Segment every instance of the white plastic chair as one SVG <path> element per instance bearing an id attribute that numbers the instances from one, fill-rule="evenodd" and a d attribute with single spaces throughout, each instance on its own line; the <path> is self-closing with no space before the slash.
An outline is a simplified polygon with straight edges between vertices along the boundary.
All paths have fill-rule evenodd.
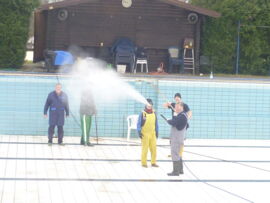
<path id="1" fill-rule="evenodd" d="M 143 72 L 144 68 L 144 64 L 146 68 L 145 72 L 146 71 L 147 74 L 148 72 L 148 63 L 146 58 L 139 58 L 136 60 L 136 64 L 134 69 L 134 73 L 136 73 L 138 65 L 142 66 L 141 67 L 141 72 Z"/>
<path id="2" fill-rule="evenodd" d="M 137 126 L 139 115 L 129 115 L 127 118 L 128 129 L 127 136 L 127 141 L 129 141 L 130 137 L 131 128 L 132 129 L 137 129 Z"/>

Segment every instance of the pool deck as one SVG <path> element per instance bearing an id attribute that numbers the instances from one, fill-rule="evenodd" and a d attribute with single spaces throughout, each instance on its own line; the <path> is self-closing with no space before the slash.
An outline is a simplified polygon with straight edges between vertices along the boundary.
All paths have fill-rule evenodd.
<path id="1" fill-rule="evenodd" d="M 168 156 L 170 152 L 167 139 L 158 139 L 157 157 L 159 168 L 150 167 L 146 168 L 141 167 L 140 160 L 141 145 L 139 139 L 132 139 L 128 142 L 123 138 L 100 138 L 97 145 L 95 140 L 91 140 L 96 146 L 90 147 L 78 145 L 80 137 L 64 137 L 65 146 L 60 146 L 56 144 L 52 146 L 47 146 L 47 138 L 43 136 L 17 136 L 1 135 L 0 140 L 0 203 L 17 202 L 45 203 L 78 202 L 151 202 L 218 203 L 222 202 L 226 203 L 233 202 L 237 203 L 244 202 L 270 202 L 269 190 L 270 182 L 270 140 L 187 140 L 184 155 L 184 170 L 185 174 L 178 177 L 168 177 L 166 172 L 171 172 L 172 164 Z"/>
<path id="2" fill-rule="evenodd" d="M 266 76 L 261 77 L 257 76 L 240 76 L 242 75 L 236 76 L 219 76 L 213 75 L 215 76 L 211 79 L 207 74 L 201 76 L 197 75 L 185 74 L 179 74 L 175 73 L 171 74 L 141 73 L 135 73 L 137 74 L 130 73 L 126 73 L 124 74 L 120 74 L 118 75 L 122 78 L 130 79 L 149 80 L 147 79 L 156 80 L 172 80 L 193 81 L 216 82 L 230 82 L 259 83 L 270 83 L 270 77 Z M 57 75 L 60 76 L 67 77 L 71 76 L 67 73 L 49 72 L 46 71 L 46 69 L 40 63 L 38 64 L 27 64 L 21 69 L 17 71 L 0 71 L 0 75 L 8 75 L 41 76 L 53 76 Z"/>

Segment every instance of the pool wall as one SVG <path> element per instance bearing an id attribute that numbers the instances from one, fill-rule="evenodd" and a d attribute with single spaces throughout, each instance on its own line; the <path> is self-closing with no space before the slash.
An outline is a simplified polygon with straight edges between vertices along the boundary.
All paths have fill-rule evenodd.
<path id="1" fill-rule="evenodd" d="M 159 121 L 160 137 L 165 138 L 169 136 L 170 128 L 168 124 L 158 115 L 163 114 L 170 119 L 172 113 L 161 105 L 168 100 L 173 102 L 173 97 L 176 92 L 180 92 L 183 100 L 190 108 L 193 112 L 193 118 L 189 121 L 190 127 L 188 130 L 188 138 L 227 139 L 270 139 L 270 83 L 265 81 L 242 80 L 244 81 L 185 79 L 178 80 L 170 79 L 134 78 L 121 78 L 138 90 L 144 97 L 153 99 L 155 109 L 157 113 Z M 30 75 L 26 75 L 0 74 L 0 134 L 13 135 L 47 135 L 48 120 L 43 118 L 43 110 L 46 98 L 49 92 L 53 91 L 57 81 L 56 76 Z M 134 100 L 130 99 L 104 104 L 99 101 L 97 105 L 98 113 L 92 124 L 91 136 L 96 136 L 96 132 L 101 137 L 126 137 L 127 133 L 127 123 L 126 119 L 128 115 L 138 114 L 143 110 L 144 105 Z M 78 100 L 70 99 L 70 105 L 71 115 L 66 120 L 64 128 L 65 136 L 81 136 Z M 58 76 L 59 79 L 63 86 L 63 90 L 69 95 L 68 85 L 70 78 L 67 76 Z M 132 137 L 137 136 L 136 132 L 132 130 Z"/>

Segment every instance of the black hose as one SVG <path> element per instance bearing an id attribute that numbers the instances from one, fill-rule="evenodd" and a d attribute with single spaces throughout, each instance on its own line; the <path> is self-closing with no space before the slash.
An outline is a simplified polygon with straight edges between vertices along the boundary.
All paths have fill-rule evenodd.
<path id="1" fill-rule="evenodd" d="M 97 116 L 95 114 L 95 121 L 96 135 L 96 141 L 98 146 L 98 138 L 99 140 L 98 135 L 97 120 Z"/>

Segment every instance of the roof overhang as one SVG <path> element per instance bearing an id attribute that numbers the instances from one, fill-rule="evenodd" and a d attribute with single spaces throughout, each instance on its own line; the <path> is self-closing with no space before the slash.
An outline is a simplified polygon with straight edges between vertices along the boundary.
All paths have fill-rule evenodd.
<path id="1" fill-rule="evenodd" d="M 172 5 L 177 7 L 184 8 L 184 9 L 192 11 L 203 15 L 217 18 L 221 16 L 221 14 L 215 11 L 192 5 L 193 4 L 186 3 L 182 1 L 176 0 L 158 0 L 158 1 Z"/>
<path id="2" fill-rule="evenodd" d="M 97 2 L 100 0 L 63 0 L 63 1 L 51 3 L 45 4 L 38 8 L 40 10 L 50 10 L 60 8 L 71 6 L 79 4 L 88 3 Z"/>
<path id="3" fill-rule="evenodd" d="M 172 5 L 181 8 L 198 13 L 203 15 L 217 18 L 221 16 L 221 14 L 215 11 L 192 5 L 193 4 L 186 3 L 182 1 L 176 0 L 156 0 L 170 5 Z M 95 2 L 97 2 L 100 0 L 65 0 L 63 1 L 52 3 L 42 5 L 38 10 L 50 10 L 64 7 L 71 6 L 79 4 Z"/>

